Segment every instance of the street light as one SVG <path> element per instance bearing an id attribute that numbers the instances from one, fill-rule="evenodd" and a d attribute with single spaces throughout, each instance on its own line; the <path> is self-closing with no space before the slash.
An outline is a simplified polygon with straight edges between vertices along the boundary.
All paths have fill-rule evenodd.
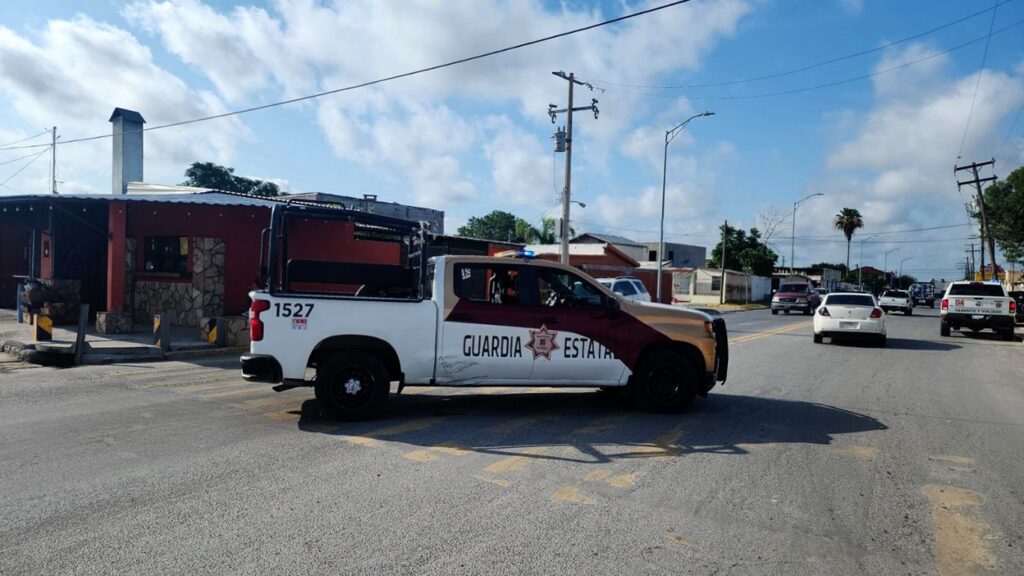
<path id="1" fill-rule="evenodd" d="M 907 261 L 908 260 L 912 259 L 912 257 L 908 257 L 901 260 L 900 264 L 898 280 L 899 284 L 899 289 L 902 289 L 902 276 L 903 263 Z"/>
<path id="2" fill-rule="evenodd" d="M 898 247 L 893 249 L 886 252 L 884 262 L 883 268 L 883 272 L 885 276 L 885 281 L 886 287 L 889 285 L 887 265 L 887 261 L 888 255 L 900 249 Z"/>
<path id="3" fill-rule="evenodd" d="M 862 278 L 863 258 L 863 247 L 865 242 L 871 238 L 875 237 L 877 235 L 870 235 L 860 240 L 860 256 L 858 262 L 858 284 L 863 286 Z"/>
<path id="4" fill-rule="evenodd" d="M 795 227 L 796 211 L 798 207 L 811 198 L 825 195 L 822 193 L 815 193 L 809 195 L 794 203 L 793 212 L 791 234 L 791 253 L 790 266 L 791 274 L 795 273 L 795 261 L 794 257 L 795 249 Z"/>
<path id="5" fill-rule="evenodd" d="M 667 169 L 667 153 L 669 144 L 685 127 L 689 122 L 695 118 L 714 115 L 714 112 L 707 111 L 692 116 L 665 133 L 665 138 L 663 164 L 663 181 L 661 201 L 660 230 L 659 251 L 658 249 L 657 288 L 657 299 L 659 303 L 662 301 L 662 265 L 665 248 L 664 243 L 664 230 L 665 208 Z"/>

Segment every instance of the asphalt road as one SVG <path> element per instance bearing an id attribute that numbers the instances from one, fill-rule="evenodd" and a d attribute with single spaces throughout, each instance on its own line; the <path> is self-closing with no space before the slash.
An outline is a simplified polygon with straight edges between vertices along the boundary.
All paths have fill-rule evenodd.
<path id="1" fill-rule="evenodd" d="M 277 393 L 239 380 L 228 359 L 55 370 L 0 362 L 0 574 L 730 574 L 1024 574 L 1024 343 L 1003 343 L 990 336 L 940 338 L 934 310 L 910 317 L 891 317 L 888 348 L 811 343 L 809 318 L 752 312 L 727 316 L 733 343 L 731 380 L 683 415 L 648 415 L 592 391 L 407 389 L 385 420 L 351 424 L 327 423 L 314 416 L 310 390 Z"/>

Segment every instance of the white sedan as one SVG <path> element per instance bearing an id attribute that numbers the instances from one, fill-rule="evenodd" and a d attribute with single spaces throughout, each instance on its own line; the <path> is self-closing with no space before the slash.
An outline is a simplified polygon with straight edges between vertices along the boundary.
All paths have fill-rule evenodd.
<path id="1" fill-rule="evenodd" d="M 843 338 L 872 340 L 882 347 L 886 344 L 886 316 L 871 294 L 861 293 L 829 293 L 824 299 L 821 305 L 817 308 L 813 321 L 814 343 L 821 343 L 826 336 L 833 339 Z"/>

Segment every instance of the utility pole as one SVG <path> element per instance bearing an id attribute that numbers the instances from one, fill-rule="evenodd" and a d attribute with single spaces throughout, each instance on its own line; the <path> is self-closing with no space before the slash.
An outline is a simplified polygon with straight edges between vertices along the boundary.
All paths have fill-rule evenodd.
<path id="1" fill-rule="evenodd" d="M 558 71 L 551 74 L 568 81 L 568 106 L 563 109 L 556 109 L 556 105 L 552 104 L 548 106 L 548 113 L 554 125 L 557 115 L 564 112 L 567 116 L 566 122 L 565 167 L 564 186 L 562 200 L 562 212 L 560 236 L 560 262 L 565 265 L 569 265 L 569 250 L 568 245 L 570 224 L 571 186 L 571 167 L 573 128 L 573 112 L 577 111 L 592 110 L 596 120 L 599 113 L 597 99 L 592 99 L 592 105 L 584 107 L 573 107 L 574 95 L 574 86 L 578 84 L 593 89 L 591 84 L 576 79 L 573 72 L 568 74 Z"/>
<path id="2" fill-rule="evenodd" d="M 995 175 L 984 178 L 979 177 L 978 169 L 987 166 L 994 166 L 994 158 L 981 163 L 973 162 L 967 166 L 954 166 L 954 177 L 959 172 L 968 170 L 972 171 L 973 179 L 957 182 L 958 190 L 965 185 L 971 184 L 975 187 L 982 226 L 982 238 L 980 243 L 981 251 L 981 270 L 982 280 L 985 280 L 984 246 L 987 239 L 993 275 L 995 277 L 997 268 L 994 244 L 994 239 L 990 232 L 987 221 L 987 214 L 983 194 L 982 183 L 997 180 Z"/>
<path id="3" fill-rule="evenodd" d="M 57 194 L 56 177 L 56 126 L 52 127 L 51 160 L 51 194 Z"/>
<path id="4" fill-rule="evenodd" d="M 722 235 L 722 260 L 721 265 L 722 273 L 720 289 L 720 304 L 725 304 L 725 295 L 727 287 L 726 274 L 726 259 L 728 222 L 725 219 Z"/>

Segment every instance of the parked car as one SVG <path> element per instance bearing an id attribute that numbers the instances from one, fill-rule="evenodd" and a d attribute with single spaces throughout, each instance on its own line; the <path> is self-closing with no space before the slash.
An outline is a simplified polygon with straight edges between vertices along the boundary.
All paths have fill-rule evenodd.
<path id="1" fill-rule="evenodd" d="M 1016 303 L 1015 322 L 1018 324 L 1024 324 L 1024 291 L 1011 291 L 1009 293 L 1010 297 L 1014 299 Z"/>
<path id="2" fill-rule="evenodd" d="M 1018 308 L 1017 301 L 1009 296 L 1004 287 L 996 282 L 960 281 L 950 283 L 941 301 L 940 308 L 941 319 L 940 332 L 941 336 L 950 336 L 951 329 L 969 328 L 974 332 L 984 329 L 990 329 L 1002 335 L 1005 340 L 1010 341 L 1014 339 L 1014 326 Z"/>
<path id="3" fill-rule="evenodd" d="M 621 295 L 630 301 L 651 302 L 652 300 L 650 295 L 643 283 L 638 279 L 634 277 L 618 277 L 616 278 L 601 278 L 597 279 L 600 283 L 614 292 Z"/>
<path id="4" fill-rule="evenodd" d="M 825 337 L 836 339 L 844 338 L 872 340 L 882 347 L 886 344 L 886 315 L 872 295 L 861 293 L 847 293 L 832 293 L 826 296 L 822 304 L 817 308 L 813 321 L 813 343 L 822 343 Z"/>
<path id="5" fill-rule="evenodd" d="M 794 283 L 782 283 L 773 295 L 771 306 L 771 313 L 776 316 L 780 310 L 787 314 L 791 311 L 799 311 L 806 315 L 810 315 L 820 304 L 821 298 L 816 292 L 810 281 Z"/>
<path id="6" fill-rule="evenodd" d="M 879 306 L 883 311 L 887 312 L 895 310 L 903 312 L 906 315 L 912 315 L 914 304 L 912 297 L 906 290 L 885 290 L 882 294 L 879 300 Z"/>

